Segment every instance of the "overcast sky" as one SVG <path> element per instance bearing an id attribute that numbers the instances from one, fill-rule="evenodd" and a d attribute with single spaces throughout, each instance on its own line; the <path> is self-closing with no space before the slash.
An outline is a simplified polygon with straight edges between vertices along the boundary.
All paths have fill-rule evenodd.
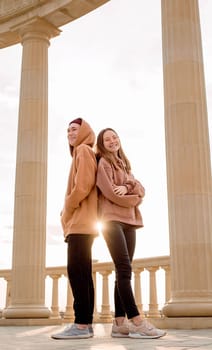
<path id="1" fill-rule="evenodd" d="M 135 258 L 169 254 L 165 156 L 162 59 L 160 0 L 112 0 L 103 6 L 89 14 L 63 27 L 61 35 L 51 40 L 49 51 L 49 137 L 47 239 L 47 265 L 66 265 L 66 249 L 60 224 L 59 214 L 62 207 L 71 159 L 66 136 L 67 124 L 76 117 L 82 117 L 88 121 L 97 133 L 104 127 L 113 127 L 119 133 L 125 151 L 132 163 L 133 173 L 143 184 L 146 189 L 146 196 L 141 208 L 145 226 L 142 230 L 138 230 Z M 20 44 L 0 51 L 0 101 L 1 107 L 0 132 L 0 268 L 11 268 L 15 170 L 18 112 L 22 47 Z M 211 113 L 212 113 L 212 26 L 211 20 L 212 0 L 199 0 L 202 31 L 203 49 L 210 132 L 212 127 Z M 102 240 L 97 239 L 94 246 L 94 258 L 106 260 L 110 258 Z"/>

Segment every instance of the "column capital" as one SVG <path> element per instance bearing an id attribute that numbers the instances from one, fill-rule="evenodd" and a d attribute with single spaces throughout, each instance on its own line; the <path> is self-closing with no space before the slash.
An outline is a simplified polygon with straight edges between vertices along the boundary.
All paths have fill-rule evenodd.
<path id="1" fill-rule="evenodd" d="M 36 18 L 31 19 L 23 24 L 16 26 L 13 27 L 12 30 L 18 32 L 18 33 L 21 37 L 21 41 L 22 43 L 27 40 L 40 39 L 48 40 L 56 36 L 60 35 L 61 31 L 50 23 L 44 19 L 39 17 L 34 17 Z"/>

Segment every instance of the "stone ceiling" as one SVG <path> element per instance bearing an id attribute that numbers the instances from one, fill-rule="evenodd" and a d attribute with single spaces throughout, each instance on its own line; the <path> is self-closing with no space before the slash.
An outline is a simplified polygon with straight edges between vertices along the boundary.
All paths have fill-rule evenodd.
<path id="1" fill-rule="evenodd" d="M 39 18 L 49 23 L 56 28 L 58 28 L 86 14 L 109 1 L 110 0 L 49 0 L 0 0 L 0 48 L 4 48 L 19 43 L 21 39 L 19 32 L 20 27 L 26 25 L 35 21 Z"/>

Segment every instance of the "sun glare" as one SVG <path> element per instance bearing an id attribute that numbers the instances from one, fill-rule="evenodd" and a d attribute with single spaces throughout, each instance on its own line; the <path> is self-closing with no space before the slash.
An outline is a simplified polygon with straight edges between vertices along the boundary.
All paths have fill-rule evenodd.
<path id="1" fill-rule="evenodd" d="M 102 224 L 99 220 L 96 225 L 97 229 L 99 233 L 100 234 L 101 234 L 103 225 Z"/>

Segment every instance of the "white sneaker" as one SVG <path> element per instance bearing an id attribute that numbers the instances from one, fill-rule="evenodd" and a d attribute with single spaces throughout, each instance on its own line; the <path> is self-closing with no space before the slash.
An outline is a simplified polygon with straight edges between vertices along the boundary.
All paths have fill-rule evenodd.
<path id="1" fill-rule="evenodd" d="M 163 337 L 166 333 L 166 331 L 159 329 L 158 329 L 149 322 L 147 320 L 143 320 L 141 324 L 142 325 L 137 326 L 130 322 L 129 327 L 129 336 L 130 338 L 147 339 L 153 339 Z"/>
<path id="2" fill-rule="evenodd" d="M 55 339 L 77 339 L 90 338 L 91 336 L 89 332 L 88 328 L 83 329 L 79 329 L 77 326 L 77 324 L 72 324 L 70 327 L 70 325 L 68 326 L 62 331 L 56 334 L 51 335 L 52 338 Z"/>

